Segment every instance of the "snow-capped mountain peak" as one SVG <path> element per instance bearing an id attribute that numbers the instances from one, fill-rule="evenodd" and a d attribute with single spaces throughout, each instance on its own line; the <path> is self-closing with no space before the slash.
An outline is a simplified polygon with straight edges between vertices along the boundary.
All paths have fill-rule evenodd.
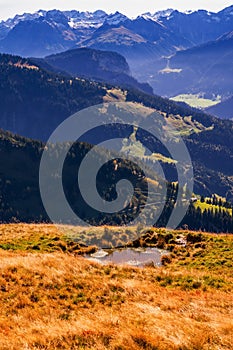
<path id="1" fill-rule="evenodd" d="M 1 52 L 5 52 L 23 55 L 40 55 L 57 52 L 74 47 L 90 46 L 95 48 L 115 51 L 124 46 L 126 48 L 119 52 L 124 55 L 129 55 L 130 60 L 129 48 L 133 48 L 136 43 L 145 43 L 140 45 L 139 51 L 144 53 L 144 45 L 149 57 L 152 55 L 165 55 L 166 57 L 178 49 L 182 49 L 201 44 L 208 41 L 215 40 L 222 35 L 232 31 L 233 6 L 216 13 L 212 13 L 205 10 L 182 12 L 176 10 L 170 9 L 153 13 L 147 12 L 135 18 L 130 18 L 119 12 L 108 14 L 101 10 L 93 12 L 82 12 L 75 10 L 65 11 L 55 10 L 45 11 L 41 9 L 34 13 L 27 13 L 21 14 L 0 23 L 0 48 Z M 42 47 L 39 47 L 38 41 Z"/>
<path id="2" fill-rule="evenodd" d="M 92 28 L 99 28 L 104 22 L 108 15 L 103 11 L 102 10 L 98 10 L 94 12 L 93 13 L 88 11 L 82 12 L 77 11 L 73 10 L 74 11 L 65 11 L 64 14 L 66 15 L 68 22 L 69 26 L 73 29 Z"/>
<path id="3" fill-rule="evenodd" d="M 109 15 L 105 21 L 105 23 L 106 23 L 110 25 L 116 25 L 129 19 L 128 18 L 128 17 L 124 15 L 117 11 L 117 12 L 114 13 Z"/>
<path id="4" fill-rule="evenodd" d="M 136 19 L 143 19 L 147 21 L 152 21 L 156 23 L 161 26 L 163 26 L 157 17 L 149 13 L 144 13 L 146 14 L 143 14 L 137 17 Z"/>
<path id="5" fill-rule="evenodd" d="M 153 14 L 150 14 L 153 19 L 156 20 L 157 20 L 162 17 L 171 17 L 169 16 L 173 13 L 171 12 L 174 12 L 174 9 L 171 9 L 170 7 L 170 9 L 158 11 Z"/>

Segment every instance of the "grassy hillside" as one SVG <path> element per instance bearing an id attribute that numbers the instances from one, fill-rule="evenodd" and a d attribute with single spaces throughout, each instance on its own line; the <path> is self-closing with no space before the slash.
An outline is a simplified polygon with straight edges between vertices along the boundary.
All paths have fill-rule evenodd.
<path id="1" fill-rule="evenodd" d="M 231 349 L 232 344 L 233 324 L 231 315 L 233 303 L 232 295 L 233 287 L 232 269 L 233 253 L 233 236 L 225 235 L 202 234 L 185 231 L 173 233 L 162 230 L 151 231 L 142 238 L 141 243 L 153 244 L 159 238 L 160 245 L 171 250 L 170 258 L 163 258 L 163 267 L 147 267 L 143 269 L 124 266 L 103 266 L 86 260 L 73 252 L 66 252 L 61 247 L 67 245 L 67 240 L 57 229 L 50 225 L 0 225 L 0 258 L 1 256 L 0 299 L 1 314 L 0 323 L 0 348 L 16 350 L 21 349 L 99 349 L 124 350 L 139 349 L 158 350 Z M 41 248 L 31 248 L 32 237 L 45 242 Z M 13 245 L 21 240 L 25 243 L 12 251 L 10 246 L 2 248 L 7 243 Z M 177 243 L 179 238 L 186 240 L 186 248 Z M 58 245 L 56 249 L 52 249 L 51 242 Z"/>

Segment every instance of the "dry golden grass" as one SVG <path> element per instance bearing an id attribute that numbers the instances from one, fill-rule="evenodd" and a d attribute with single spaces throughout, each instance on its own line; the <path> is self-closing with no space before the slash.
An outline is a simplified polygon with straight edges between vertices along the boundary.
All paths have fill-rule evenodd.
<path id="1" fill-rule="evenodd" d="M 177 276 L 183 277 L 190 276 L 198 280 L 207 273 L 212 275 L 210 271 L 186 264 L 180 264 L 183 260 L 179 259 L 179 253 L 170 264 L 161 268 L 148 267 L 143 269 L 119 266 L 102 266 L 70 253 L 59 251 L 51 252 L 23 251 L 21 245 L 17 251 L 0 250 L 0 299 L 1 303 L 0 324 L 0 350 L 40 349 L 93 349 L 130 350 L 145 349 L 156 350 L 232 349 L 233 339 L 233 301 L 231 284 L 226 288 L 218 288 L 209 284 L 208 288 L 186 289 L 169 282 L 169 278 L 175 281 Z M 52 238 L 60 236 L 58 230 L 51 225 L 20 225 L 0 225 L 0 243 L 14 240 L 35 238 L 38 233 L 42 236 L 46 235 Z M 226 268 L 224 274 L 228 276 Z"/>

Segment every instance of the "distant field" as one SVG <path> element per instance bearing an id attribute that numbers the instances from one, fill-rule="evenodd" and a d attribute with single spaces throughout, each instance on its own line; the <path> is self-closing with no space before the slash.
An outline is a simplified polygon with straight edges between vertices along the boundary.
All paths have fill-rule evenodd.
<path id="1" fill-rule="evenodd" d="M 164 74 L 177 73 L 181 73 L 182 71 L 182 69 L 173 69 L 169 67 L 167 67 L 159 71 L 160 74 Z"/>
<path id="2" fill-rule="evenodd" d="M 233 321 L 232 317 L 233 307 L 233 235 L 224 235 L 204 234 L 185 231 L 170 232 L 163 229 L 150 230 L 141 228 L 142 232 L 141 238 L 134 242 L 136 246 L 156 246 L 170 251 L 170 255 L 163 256 L 163 267 L 149 266 L 143 269 L 124 266 L 103 266 L 89 261 L 79 255 L 85 247 L 80 247 L 52 225 L 33 225 L 18 224 L 14 225 L 0 225 L 0 305 L 1 309 L 0 324 L 0 349 L 12 350 L 25 349 L 85 349 L 136 350 L 141 349 L 156 350 L 232 349 L 233 339 Z M 97 233 L 106 228 L 92 228 Z M 114 232 L 117 228 L 108 228 L 109 232 Z"/>
<path id="3" fill-rule="evenodd" d="M 214 100 L 208 99 L 201 96 L 203 95 L 199 94 L 182 94 L 171 98 L 170 99 L 177 102 L 184 102 L 192 107 L 197 108 L 203 109 L 216 105 L 221 102 L 221 97 L 218 97 Z"/>

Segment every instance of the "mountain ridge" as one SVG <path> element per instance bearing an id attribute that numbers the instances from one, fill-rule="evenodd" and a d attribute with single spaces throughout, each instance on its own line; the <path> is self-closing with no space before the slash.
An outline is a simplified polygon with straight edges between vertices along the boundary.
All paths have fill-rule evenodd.
<path id="1" fill-rule="evenodd" d="M 0 47 L 2 52 L 21 55 L 28 50 L 27 56 L 35 56 L 33 51 L 29 44 L 26 48 L 26 42 L 21 41 L 24 47 L 22 51 L 14 49 L 14 45 L 8 47 L 7 43 L 9 35 L 14 28 L 13 34 L 11 34 L 10 39 L 15 36 L 16 45 L 19 38 L 18 27 L 19 23 L 30 22 L 45 22 L 51 27 L 50 30 L 57 30 L 57 41 L 67 49 L 71 48 L 75 45 L 79 45 L 93 35 L 96 30 L 105 25 L 116 26 L 120 24 L 130 26 L 134 31 L 137 21 L 144 20 L 154 23 L 158 30 L 162 28 L 166 28 L 166 36 L 176 37 L 176 45 L 178 48 L 181 44 L 187 48 L 207 41 L 214 40 L 232 29 L 231 21 L 233 14 L 230 7 L 216 13 L 211 13 L 205 10 L 188 13 L 184 13 L 174 10 L 161 11 L 154 14 L 145 14 L 139 15 L 133 18 L 128 17 L 119 12 L 108 14 L 102 10 L 98 10 L 94 12 L 80 12 L 76 10 L 67 11 L 53 10 L 46 11 L 40 10 L 34 13 L 25 13 L 22 15 L 18 15 L 5 21 L 0 21 Z M 45 53 L 45 42 L 38 50 L 38 57 L 59 52 L 58 48 L 51 46 Z M 206 36 L 200 35 L 204 30 L 205 27 Z M 151 34 L 151 30 L 148 29 L 147 34 Z M 31 30 L 32 37 L 36 33 Z M 153 40 L 149 43 L 153 45 Z"/>
<path id="2" fill-rule="evenodd" d="M 57 54 L 48 56 L 41 60 L 32 59 L 32 61 L 38 62 L 43 68 L 45 63 L 54 68 L 55 72 L 61 70 L 62 74 L 66 73 L 74 77 L 81 77 L 122 87 L 132 87 L 150 94 L 153 94 L 153 89 L 146 83 L 140 83 L 132 77 L 129 65 L 124 57 L 116 52 L 99 50 L 83 47 L 85 48 L 78 48 L 70 50 Z"/>

